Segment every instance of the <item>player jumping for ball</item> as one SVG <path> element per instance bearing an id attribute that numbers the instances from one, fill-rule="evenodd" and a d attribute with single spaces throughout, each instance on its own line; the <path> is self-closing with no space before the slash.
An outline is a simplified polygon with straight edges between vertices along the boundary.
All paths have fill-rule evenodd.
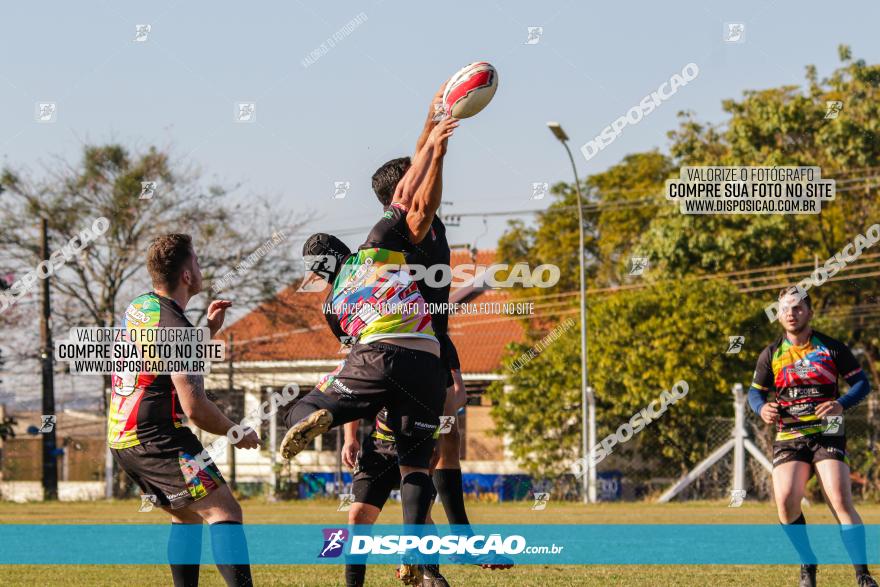
<path id="1" fill-rule="evenodd" d="M 122 470 L 148 495 L 155 496 L 155 502 L 171 515 L 172 527 L 167 548 L 174 587 L 192 587 L 198 585 L 200 556 L 203 521 L 210 523 L 212 546 L 217 567 L 228 586 L 251 586 L 252 582 L 246 541 L 242 526 L 242 511 L 215 464 L 209 459 L 197 458 L 205 449 L 190 429 L 183 424 L 181 410 L 192 423 L 211 434 L 225 435 L 234 425 L 205 394 L 203 376 L 196 374 L 161 374 L 142 372 L 138 373 L 114 373 L 108 428 L 108 443 L 114 458 Z M 153 291 L 137 297 L 127 308 L 121 325 L 126 329 L 193 328 L 184 312 L 189 300 L 201 291 L 202 279 L 200 267 L 189 236 L 184 234 L 169 234 L 155 238 L 147 253 L 147 267 L 152 280 Z M 207 323 L 212 336 L 221 328 L 229 302 L 218 300 L 211 303 L 207 312 Z M 244 436 L 236 444 L 237 448 L 259 448 L 260 442 L 255 431 L 246 427 Z"/>
<path id="2" fill-rule="evenodd" d="M 458 122 L 447 118 L 433 129 L 406 177 L 399 184 L 391 205 L 355 254 L 349 256 L 333 278 L 331 295 L 342 332 L 357 339 L 342 368 L 324 391 L 315 388 L 303 398 L 284 416 L 288 429 L 280 448 L 282 457 L 289 459 L 305 449 L 312 440 L 332 427 L 363 418 L 373 418 L 382 407 L 388 408 L 390 426 L 398 444 L 404 523 L 408 525 L 424 525 L 434 490 L 429 473 L 430 458 L 435 444 L 434 437 L 443 409 L 445 392 L 439 346 L 424 298 L 406 268 L 405 255 L 427 236 L 442 193 L 442 167 L 448 141 Z M 305 244 L 304 255 L 335 255 L 333 250 L 324 251 L 327 235 L 312 235 Z M 406 560 L 401 567 L 401 578 L 406 584 L 419 585 L 423 578 L 421 566 Z"/>
<path id="3" fill-rule="evenodd" d="M 396 446 L 383 409 L 376 417 L 373 428 L 362 447 L 357 436 L 358 421 L 345 424 L 345 443 L 342 456 L 344 463 L 355 471 L 352 485 L 355 501 L 349 515 L 349 522 L 356 524 L 374 524 L 391 491 L 399 481 L 390 465 L 396 458 Z M 447 391 L 443 415 L 454 418 L 466 402 L 466 393 L 457 352 L 448 334 L 448 320 L 449 284 L 439 286 L 429 284 L 423 279 L 418 282 L 419 289 L 432 308 L 432 323 L 441 346 L 441 357 L 444 368 L 444 383 Z M 460 434 L 456 419 L 448 433 L 439 436 L 439 453 L 433 474 L 433 479 L 450 524 L 469 532 L 469 523 L 464 504 L 460 459 Z M 407 264 L 428 267 L 450 265 L 450 250 L 446 236 L 446 228 L 439 215 L 434 214 L 429 235 L 406 256 Z M 388 161 L 373 174 L 372 189 L 385 210 L 389 206 L 399 183 L 412 165 L 409 156 Z M 441 100 L 446 84 L 444 83 L 433 98 L 416 147 L 416 154 L 420 151 L 437 122 L 435 104 Z M 365 566 L 349 564 L 346 570 L 348 586 L 361 584 L 365 573 Z M 485 560 L 471 557 L 466 561 L 489 568 L 507 568 L 512 566 L 510 560 Z M 430 577 L 435 585 L 444 585 L 445 581 L 436 565 L 425 565 L 426 586 Z"/>
<path id="4" fill-rule="evenodd" d="M 429 284 L 423 279 L 418 282 L 419 288 L 432 309 L 432 323 L 441 347 L 441 356 L 444 365 L 443 382 L 447 392 L 443 415 L 454 418 L 466 402 L 466 393 L 457 352 L 448 334 L 448 310 L 450 283 L 439 286 Z M 439 457 L 433 477 L 450 524 L 468 526 L 469 522 L 465 509 L 463 496 L 461 466 L 459 459 L 460 449 L 460 434 L 457 422 L 453 421 L 452 429 L 446 434 L 441 435 L 439 441 Z M 436 213 L 432 219 L 429 234 L 406 257 L 407 263 L 426 267 L 439 266 L 448 267 L 450 262 L 450 249 L 446 236 L 446 227 Z M 408 156 L 389 161 L 379 168 L 372 177 L 372 189 L 385 210 L 389 206 L 400 182 L 412 166 Z M 445 81 L 432 99 L 424 125 L 416 145 L 416 154 L 421 150 L 437 123 L 435 119 L 436 105 L 441 101 L 446 85 Z M 347 438 L 357 442 L 352 433 L 357 432 L 357 423 L 352 423 L 346 427 Z M 357 452 L 352 444 L 348 450 Z"/>
<path id="5" fill-rule="evenodd" d="M 753 410 L 767 423 L 777 423 L 777 432 L 773 447 L 773 486 L 778 515 L 802 561 L 799 587 L 816 587 L 817 559 L 809 544 L 801 504 L 807 483 L 814 470 L 820 481 L 830 508 L 839 524 L 842 541 L 854 565 L 858 587 L 876 587 L 877 583 L 868 572 L 864 525 L 852 502 L 849 467 L 846 452 L 846 439 L 839 416 L 856 405 L 871 391 L 869 382 L 848 346 L 809 327 L 813 314 L 810 296 L 791 287 L 781 290 L 779 297 L 780 310 L 779 321 L 786 334 L 761 352 L 749 394 L 749 402 Z M 841 397 L 838 387 L 839 376 L 850 385 L 849 391 Z M 769 402 L 767 397 L 771 392 L 775 395 Z"/>

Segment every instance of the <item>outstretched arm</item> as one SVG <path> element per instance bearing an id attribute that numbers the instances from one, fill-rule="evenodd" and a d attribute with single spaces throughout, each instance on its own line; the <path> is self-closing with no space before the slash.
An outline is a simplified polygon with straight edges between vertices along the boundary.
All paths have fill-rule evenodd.
<path id="1" fill-rule="evenodd" d="M 442 198 L 442 176 L 443 160 L 447 151 L 448 138 L 452 135 L 459 123 L 454 119 L 448 118 L 438 123 L 431 133 L 424 147 L 422 152 L 430 150 L 430 156 L 424 178 L 418 184 L 409 201 L 401 199 L 400 202 L 408 208 L 407 220 L 410 241 L 415 244 L 421 242 L 427 234 Z"/>
<path id="2" fill-rule="evenodd" d="M 392 202 L 397 202 L 403 205 L 408 209 L 410 206 L 418 187 L 423 180 L 429 166 L 433 153 L 433 147 L 431 143 L 427 141 L 416 154 L 413 159 L 411 165 L 399 182 L 396 187 Z"/>
<path id="3" fill-rule="evenodd" d="M 430 105 L 427 117 L 424 123 L 422 131 L 418 139 L 415 151 L 416 156 L 422 150 L 431 132 L 438 122 L 435 118 L 437 113 L 437 106 L 442 107 L 442 100 L 448 80 L 445 80 L 433 97 Z"/>

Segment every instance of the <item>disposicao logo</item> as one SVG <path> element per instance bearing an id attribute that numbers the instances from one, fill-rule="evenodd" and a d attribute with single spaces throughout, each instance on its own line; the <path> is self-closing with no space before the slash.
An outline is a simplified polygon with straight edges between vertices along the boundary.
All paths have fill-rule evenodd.
<path id="1" fill-rule="evenodd" d="M 344 529 L 323 529 L 324 541 L 322 550 L 317 557 L 322 558 L 332 558 L 339 557 L 342 553 L 344 549 L 344 545 L 349 535 L 348 530 Z"/>

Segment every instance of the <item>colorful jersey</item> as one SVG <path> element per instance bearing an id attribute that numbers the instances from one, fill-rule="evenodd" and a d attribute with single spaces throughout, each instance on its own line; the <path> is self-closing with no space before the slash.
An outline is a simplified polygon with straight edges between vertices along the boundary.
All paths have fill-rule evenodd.
<path id="1" fill-rule="evenodd" d="M 345 334 L 365 343 L 380 339 L 403 337 L 436 339 L 424 297 L 406 267 L 405 253 L 410 252 L 413 246 L 408 237 L 405 207 L 393 203 L 386 210 L 381 221 L 376 224 L 359 250 L 345 261 L 334 282 L 325 307 L 330 306 L 330 312 L 337 314 L 339 326 Z"/>
<path id="2" fill-rule="evenodd" d="M 108 440 L 110 448 L 121 449 L 145 443 L 160 445 L 165 441 L 173 439 L 185 429 L 176 394 L 170 375 L 144 372 L 112 373 L 112 390 L 109 413 Z M 184 314 L 182 308 L 173 300 L 152 292 L 137 297 L 127 308 L 120 327 L 127 329 L 143 329 L 167 327 L 193 327 Z"/>
<path id="3" fill-rule="evenodd" d="M 779 405 L 780 418 L 777 424 L 776 440 L 789 440 L 824 432 L 825 426 L 821 418 L 815 416 L 815 409 L 820 403 L 836 400 L 839 396 L 838 377 L 848 378 L 861 372 L 861 367 L 846 345 L 821 333 L 814 331 L 806 345 L 793 345 L 785 336 L 765 348 L 759 357 L 752 386 L 764 393 L 773 392 Z"/>

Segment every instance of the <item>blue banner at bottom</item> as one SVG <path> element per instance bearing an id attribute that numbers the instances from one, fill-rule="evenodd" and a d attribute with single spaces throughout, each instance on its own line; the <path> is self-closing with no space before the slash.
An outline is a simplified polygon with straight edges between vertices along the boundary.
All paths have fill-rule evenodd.
<path id="1" fill-rule="evenodd" d="M 816 563 L 823 564 L 880 563 L 880 526 L 803 525 L 799 526 L 761 525 L 491 525 L 457 526 L 231 525 L 197 526 L 181 525 L 30 525 L 0 524 L 0 564 L 160 564 L 173 563 L 330 564 L 361 563 L 396 564 L 401 561 L 448 564 L 517 564 L 587 565 L 726 564 L 747 565 Z"/>

